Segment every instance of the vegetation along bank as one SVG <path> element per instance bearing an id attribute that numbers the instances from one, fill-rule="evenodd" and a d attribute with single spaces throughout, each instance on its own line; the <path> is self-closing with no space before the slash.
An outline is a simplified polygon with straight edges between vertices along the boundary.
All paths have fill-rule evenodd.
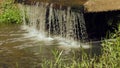
<path id="1" fill-rule="evenodd" d="M 63 51 L 58 52 L 60 51 L 56 51 L 52 54 L 55 56 L 54 59 L 46 60 L 41 63 L 41 67 L 44 68 L 119 68 L 120 66 L 120 21 L 119 19 L 117 26 L 117 30 L 114 30 L 114 33 L 110 32 L 108 32 L 107 38 L 109 38 L 109 40 L 108 40 L 104 38 L 104 40 L 102 40 L 102 55 L 96 56 L 97 55 L 91 56 L 87 56 L 85 52 L 84 54 L 84 51 L 82 56 L 78 56 L 79 52 L 77 53 L 73 52 L 73 54 L 71 58 L 64 58 L 61 56 L 62 52 Z M 4 0 L 0 5 L 0 23 L 7 23 L 5 24 L 10 23 L 12 24 L 16 23 L 17 24 L 22 23 L 22 16 L 20 14 L 20 10 L 18 9 L 16 3 L 15 5 L 13 0 Z M 110 20 L 108 24 L 112 24 L 111 23 L 111 20 Z M 112 22 L 112 23 L 116 23 L 114 22 Z M 19 68 L 19 67 L 15 67 L 18 68 Z M 19 64 L 17 65 L 19 66 Z M 0 0 L 1 1 L 3 0 Z"/>

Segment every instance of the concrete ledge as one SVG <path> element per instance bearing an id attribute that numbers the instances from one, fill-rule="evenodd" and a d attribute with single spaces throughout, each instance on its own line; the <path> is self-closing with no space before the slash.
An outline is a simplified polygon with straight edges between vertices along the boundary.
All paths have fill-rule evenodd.
<path id="1" fill-rule="evenodd" d="M 36 3 L 37 2 L 54 3 L 53 4 L 57 5 L 54 7 L 58 8 L 56 7 L 60 8 L 59 7 L 58 5 L 67 6 L 75 7 L 78 8 L 79 11 L 79 6 L 80 8 L 82 4 L 83 5 L 85 9 L 84 8 L 84 12 L 88 12 L 86 13 L 93 12 L 98 12 L 111 11 L 120 10 L 120 0 L 16 0 L 16 2 L 23 3 L 23 1 L 26 5 L 27 4 L 31 5 Z"/>
<path id="2" fill-rule="evenodd" d="M 100 12 L 111 11 L 120 10 L 120 0 L 91 0 L 87 1 L 84 5 L 84 7 L 85 7 L 87 12 Z"/>
<path id="3" fill-rule="evenodd" d="M 65 6 L 77 6 L 82 5 L 89 0 L 14 0 L 17 2 L 22 2 L 20 3 L 24 2 L 26 4 L 33 4 L 37 2 L 39 2 L 52 3 L 59 4 Z"/>
<path id="4" fill-rule="evenodd" d="M 88 1 L 86 0 L 76 0 L 72 1 L 74 0 L 69 0 L 69 3 L 68 0 L 16 0 L 15 2 L 24 4 L 25 5 L 35 5 L 37 2 L 48 3 L 48 8 L 51 4 L 52 2 L 53 6 L 54 9 L 59 9 L 64 10 L 65 8 L 65 10 L 69 7 L 71 7 L 71 10 L 77 12 L 82 12 L 80 11 L 84 12 L 84 8 L 83 4 Z"/>

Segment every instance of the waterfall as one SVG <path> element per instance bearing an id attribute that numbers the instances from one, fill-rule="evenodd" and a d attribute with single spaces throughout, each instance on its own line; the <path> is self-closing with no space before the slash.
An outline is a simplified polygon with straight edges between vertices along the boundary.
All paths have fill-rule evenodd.
<path id="1" fill-rule="evenodd" d="M 88 37 L 87 33 L 84 19 L 83 14 L 82 12 L 76 12 L 72 11 L 71 7 L 69 7 L 66 9 L 60 9 L 62 8 L 57 9 L 53 8 L 53 4 L 43 3 L 37 3 L 36 5 L 32 5 L 30 6 L 26 5 L 22 5 L 20 9 L 21 9 L 23 18 L 24 25 L 28 27 L 30 29 L 34 31 L 36 31 L 36 33 L 38 33 L 42 36 L 51 38 L 56 39 L 59 37 L 60 38 L 64 38 L 65 40 L 78 41 L 76 42 L 84 41 L 88 38 L 87 35 Z"/>

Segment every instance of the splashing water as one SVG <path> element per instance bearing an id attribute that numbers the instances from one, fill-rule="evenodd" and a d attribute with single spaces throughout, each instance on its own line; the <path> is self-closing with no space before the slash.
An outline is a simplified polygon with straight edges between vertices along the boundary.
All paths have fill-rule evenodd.
<path id="1" fill-rule="evenodd" d="M 53 4 L 51 4 L 45 3 L 47 4 L 42 3 L 38 3 L 35 5 L 30 5 L 32 6 L 24 5 L 19 5 L 22 14 L 21 15 L 23 16 L 23 20 L 24 24 L 23 25 L 25 30 L 28 30 L 29 34 L 29 36 L 36 36 L 37 39 L 41 40 L 45 39 L 43 40 L 47 40 L 49 39 L 50 41 L 57 40 L 59 45 L 63 45 L 71 47 L 81 47 L 82 43 L 80 43 L 80 41 L 84 41 L 88 38 L 87 35 L 83 13 L 81 12 L 77 13 L 79 12 L 73 12 L 69 6 L 67 9 L 55 9 L 53 8 Z M 89 48 L 87 47 L 86 47 L 84 48 Z"/>

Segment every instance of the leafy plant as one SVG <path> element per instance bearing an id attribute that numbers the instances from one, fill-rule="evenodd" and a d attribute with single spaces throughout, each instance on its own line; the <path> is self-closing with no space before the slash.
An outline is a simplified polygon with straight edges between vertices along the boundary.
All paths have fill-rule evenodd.
<path id="1" fill-rule="evenodd" d="M 20 11 L 17 7 L 17 5 L 13 3 L 13 0 L 6 0 L 6 1 L 2 3 L 1 7 L 3 12 L 2 13 L 0 16 L 0 23 L 21 23 L 22 21 L 20 13 Z"/>
<path id="2" fill-rule="evenodd" d="M 57 51 L 59 50 L 53 51 L 52 52 L 55 58 L 55 61 L 53 59 L 51 60 L 43 60 L 46 61 L 41 63 L 42 67 L 43 68 L 48 68 L 48 67 L 53 68 L 118 68 L 120 67 L 119 62 L 120 64 L 120 34 L 117 33 L 120 33 L 120 24 L 119 27 L 117 28 L 119 28 L 117 32 L 113 34 L 111 34 L 110 38 L 112 39 L 107 40 L 103 40 L 102 45 L 103 49 L 102 47 L 102 55 L 98 56 L 94 56 L 92 57 L 87 55 L 84 51 L 85 50 L 80 49 L 82 50 L 82 54 L 81 55 L 77 55 L 81 52 L 77 52 L 73 51 L 71 55 L 71 57 L 65 57 L 67 58 L 63 57 L 59 57 L 62 55 L 62 50 L 61 52 Z M 57 61 L 58 65 L 57 63 L 57 65 L 54 66 L 54 64 L 56 64 L 56 62 Z M 59 60 L 58 62 L 57 60 L 60 59 Z M 46 66 L 47 64 L 47 67 Z"/>

